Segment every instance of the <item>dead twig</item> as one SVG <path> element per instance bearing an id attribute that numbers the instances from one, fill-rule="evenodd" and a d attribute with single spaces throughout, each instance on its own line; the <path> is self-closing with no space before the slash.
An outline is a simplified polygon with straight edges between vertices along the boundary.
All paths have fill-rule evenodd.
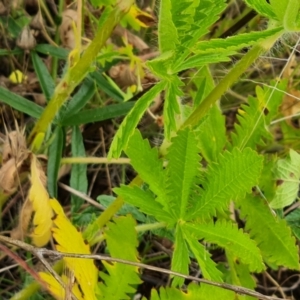
<path id="1" fill-rule="evenodd" d="M 110 262 L 115 262 L 134 266 L 140 268 L 146 269 L 167 274 L 172 276 L 176 276 L 201 283 L 210 285 L 225 289 L 230 290 L 238 294 L 251 296 L 263 300 L 285 300 L 282 298 L 278 298 L 264 295 L 258 292 L 246 288 L 225 283 L 214 282 L 204 279 L 191 276 L 165 269 L 148 265 L 142 263 L 138 263 L 122 259 L 109 257 L 110 256 L 101 255 L 69 253 L 65 253 L 52 250 L 49 250 L 45 248 L 37 248 L 21 241 L 12 239 L 8 237 L 0 235 L 0 241 L 14 245 L 19 247 L 25 250 L 30 252 L 39 258 L 46 256 L 53 259 L 61 259 L 65 257 L 79 258 L 84 259 L 89 259 L 102 260 Z M 45 261 L 40 261 L 43 263 Z"/>

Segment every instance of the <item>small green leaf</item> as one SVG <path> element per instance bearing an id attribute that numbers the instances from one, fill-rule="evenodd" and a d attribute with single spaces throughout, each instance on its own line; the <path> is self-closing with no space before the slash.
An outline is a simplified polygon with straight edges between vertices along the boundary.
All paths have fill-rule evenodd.
<path id="1" fill-rule="evenodd" d="M 183 231 L 180 224 L 177 224 L 175 234 L 175 238 L 174 249 L 172 259 L 172 265 L 171 267 L 172 271 L 178 272 L 187 275 L 189 274 L 189 263 L 190 263 L 188 250 L 186 242 L 183 233 Z M 172 282 L 173 287 L 177 286 L 181 287 L 182 286 L 184 282 L 184 278 L 175 276 Z"/>
<path id="2" fill-rule="evenodd" d="M 129 112 L 131 110 L 135 103 L 133 102 L 125 102 L 127 103 L 115 104 L 99 108 L 80 111 L 66 118 L 62 121 L 62 125 L 67 126 L 71 126 L 91 123 L 101 121 L 118 117 L 122 116 Z"/>
<path id="3" fill-rule="evenodd" d="M 229 50 L 232 51 L 236 51 L 246 47 L 252 46 L 258 42 L 270 37 L 274 35 L 283 30 L 283 27 L 277 27 L 269 30 L 253 32 L 240 34 L 223 39 L 214 39 L 206 41 L 201 41 L 196 44 L 192 50 L 192 52 L 205 54 L 210 53 L 219 53 L 221 54 Z"/>
<path id="4" fill-rule="evenodd" d="M 216 210 L 221 211 L 225 209 L 229 203 L 230 200 L 243 199 L 246 193 L 251 191 L 252 187 L 256 185 L 258 181 L 262 168 L 263 158 L 249 148 L 246 148 L 241 151 L 236 148 L 234 148 L 232 152 L 225 152 L 224 155 L 220 155 L 217 163 L 210 165 L 206 175 L 206 180 L 202 183 L 203 187 L 203 191 L 193 208 L 190 209 L 189 215 L 189 219 L 200 218 L 206 218 L 216 214 Z"/>
<path id="5" fill-rule="evenodd" d="M 194 238 L 199 239 L 203 238 L 208 242 L 214 243 L 224 248 L 231 253 L 239 258 L 241 261 L 249 266 L 250 271 L 255 272 L 260 272 L 265 269 L 260 252 L 256 245 L 254 241 L 250 239 L 248 235 L 238 228 L 235 224 L 227 222 L 219 222 L 215 223 L 212 222 L 208 223 L 195 224 L 187 223 L 183 224 L 183 230 L 189 232 L 189 234 L 194 235 Z"/>
<path id="6" fill-rule="evenodd" d="M 31 57 L 35 71 L 39 80 L 40 85 L 43 92 L 46 98 L 47 102 L 50 100 L 54 92 L 55 86 L 55 84 L 47 68 L 42 60 L 35 51 L 31 51 Z"/>
<path id="7" fill-rule="evenodd" d="M 169 162 L 167 168 L 167 175 L 166 188 L 169 201 L 169 205 L 177 219 L 181 218 L 184 219 L 192 186 L 194 183 L 195 177 L 200 167 L 199 162 L 200 158 L 198 152 L 196 140 L 194 132 L 189 129 L 178 131 L 178 135 L 172 139 L 172 143 L 168 150 L 167 159 Z"/>
<path id="8" fill-rule="evenodd" d="M 114 188 L 114 192 L 119 196 L 121 196 L 124 200 L 126 202 L 139 208 L 143 212 L 148 215 L 153 216 L 159 221 L 170 223 L 174 223 L 174 219 L 168 212 L 164 210 L 162 205 L 156 201 L 154 195 L 136 186 L 127 186 L 123 185 L 119 188 Z"/>
<path id="9" fill-rule="evenodd" d="M 172 16 L 171 11 L 172 5 L 176 5 L 174 4 L 176 3 L 170 0 L 165 0 L 160 2 L 159 17 L 158 29 L 159 47 L 161 53 L 167 52 L 168 51 L 173 50 L 177 47 L 175 45 L 178 43 L 177 30 L 172 20 Z"/>
<path id="10" fill-rule="evenodd" d="M 128 295 L 136 293 L 136 288 L 141 282 L 138 267 L 122 263 L 107 262 L 103 261 L 102 262 L 108 273 L 101 271 L 100 276 L 103 281 L 98 284 L 98 291 L 99 291 L 97 299 L 130 299 Z M 109 222 L 107 227 L 108 227 L 104 234 L 109 252 L 111 257 L 114 257 L 127 260 L 138 263 L 139 261 L 137 257 L 138 253 L 136 248 L 138 245 L 137 233 L 135 229 L 136 224 L 134 219 L 130 216 L 114 218 L 113 222 Z"/>
<path id="11" fill-rule="evenodd" d="M 57 198 L 57 186 L 58 172 L 60 167 L 60 163 L 64 146 L 65 140 L 63 129 L 59 126 L 57 126 L 53 134 L 54 138 L 49 147 L 48 152 L 47 176 L 48 180 L 47 181 L 48 192 L 52 198 Z"/>
<path id="12" fill-rule="evenodd" d="M 247 5 L 255 10 L 260 14 L 270 19 L 277 19 L 276 14 L 275 14 L 273 9 L 270 4 L 266 1 L 256 0 L 245 0 L 245 1 Z M 281 1 L 276 1 L 279 2 Z"/>
<path id="13" fill-rule="evenodd" d="M 256 241 L 260 248 L 264 257 L 265 257 L 272 263 L 274 263 L 279 266 L 283 265 L 284 266 L 293 269 L 299 269 L 299 261 L 298 248 L 296 247 L 295 240 L 291 235 L 291 231 L 284 220 L 275 217 L 273 213 L 269 207 L 267 202 L 263 199 L 249 195 L 239 203 L 241 207 L 242 216 L 246 216 L 247 221 L 246 224 L 246 229 L 250 232 L 250 236 Z"/>
<path id="14" fill-rule="evenodd" d="M 216 162 L 220 153 L 223 151 L 227 139 L 226 137 L 225 118 L 222 114 L 219 107 L 215 104 L 210 110 L 207 117 L 200 125 L 197 130 L 197 140 L 200 151 L 204 158 L 209 162 Z"/>
<path id="15" fill-rule="evenodd" d="M 143 114 L 150 104 L 155 98 L 165 87 L 166 83 L 162 81 L 157 84 L 153 87 L 140 98 L 135 104 L 131 111 L 127 115 L 123 121 L 116 134 L 115 135 L 108 154 L 108 158 L 117 158 L 121 155 L 121 151 L 127 147 L 129 139 L 133 134 L 136 127 Z"/>
<path id="16" fill-rule="evenodd" d="M 182 64 L 177 66 L 177 67 L 171 70 L 175 73 L 180 72 L 191 68 L 195 68 L 203 66 L 214 63 L 225 62 L 231 61 L 230 60 L 229 56 L 236 54 L 234 51 L 229 51 L 228 49 L 228 51 L 221 53 L 207 53 L 209 54 L 204 53 L 196 54 L 186 59 Z"/>
<path id="17" fill-rule="evenodd" d="M 0 102 L 2 102 L 17 110 L 35 118 L 39 118 L 43 112 L 43 108 L 35 103 L 24 98 L 14 93 L 13 93 L 6 89 L 2 87 L 0 87 Z"/>
<path id="18" fill-rule="evenodd" d="M 164 179 L 163 164 L 162 160 L 159 160 L 157 148 L 151 148 L 148 140 L 143 139 L 140 132 L 136 130 L 133 135 L 128 142 L 128 146 L 125 151 L 125 152 L 131 160 L 131 164 L 138 173 L 142 180 L 147 183 L 152 191 L 158 196 L 163 198 L 164 200 L 166 192 L 164 186 Z"/>
<path id="19" fill-rule="evenodd" d="M 70 51 L 63 48 L 53 46 L 49 44 L 38 44 L 35 48 L 36 51 L 41 53 L 44 54 L 48 55 L 61 59 L 67 59 L 68 55 Z"/>
<path id="20" fill-rule="evenodd" d="M 175 132 L 177 131 L 176 117 L 180 114 L 180 107 L 179 103 L 180 99 L 180 96 L 184 96 L 180 88 L 180 86 L 184 85 L 182 81 L 176 76 L 168 76 L 168 85 L 166 89 L 165 97 L 164 114 L 163 113 L 164 119 L 164 126 L 166 138 L 169 139 L 172 131 Z"/>
<path id="21" fill-rule="evenodd" d="M 271 208 L 282 208 L 291 204 L 296 200 L 299 188 L 300 168 L 300 155 L 296 152 L 294 150 L 290 149 L 289 157 L 284 159 L 280 159 L 277 164 L 277 166 L 275 178 L 277 187 L 275 196 L 270 203 Z"/>
<path id="22" fill-rule="evenodd" d="M 85 194 L 87 193 L 88 184 L 87 177 L 87 164 L 73 164 L 72 166 L 70 182 L 70 186 L 74 189 Z M 78 126 L 74 126 L 72 132 L 71 148 L 73 157 L 85 157 L 86 156 L 82 135 Z M 75 195 L 71 195 L 72 212 L 74 213 L 78 211 L 83 202 L 83 199 Z"/>
<path id="23" fill-rule="evenodd" d="M 218 269 L 216 264 L 211 258 L 209 252 L 207 252 L 203 245 L 196 239 L 195 239 L 194 235 L 191 235 L 189 231 L 184 231 L 184 237 L 189 247 L 193 253 L 199 265 L 204 278 L 210 280 L 219 282 L 223 282 L 222 278 L 222 274 L 219 269 Z"/>

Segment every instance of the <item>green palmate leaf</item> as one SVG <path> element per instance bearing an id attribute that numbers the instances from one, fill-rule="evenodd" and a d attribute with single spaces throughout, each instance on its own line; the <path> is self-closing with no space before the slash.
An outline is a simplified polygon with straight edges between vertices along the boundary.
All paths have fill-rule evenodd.
<path id="1" fill-rule="evenodd" d="M 194 205 L 187 216 L 189 219 L 209 217 L 216 214 L 216 210 L 221 210 L 225 209 L 231 199 L 232 200 L 239 199 L 245 196 L 246 192 L 250 192 L 252 187 L 256 185 L 261 172 L 263 159 L 255 152 L 248 148 L 246 148 L 241 151 L 235 148 L 231 153 L 227 152 L 219 157 L 219 163 L 210 165 L 207 174 L 206 179 L 202 184 L 204 190 L 201 196 Z"/>
<path id="2" fill-rule="evenodd" d="M 249 266 L 250 271 L 259 272 L 263 270 L 264 266 L 260 252 L 256 245 L 254 241 L 251 240 L 247 234 L 243 233 L 243 231 L 238 229 L 236 225 L 232 223 L 218 222 L 216 224 L 212 223 L 206 223 L 196 224 L 186 223 L 182 225 L 184 232 L 188 232 L 191 236 L 192 235 L 197 239 L 204 239 L 209 242 L 214 243 L 226 249 L 230 253 L 238 257 L 241 261 Z"/>
<path id="3" fill-rule="evenodd" d="M 262 40 L 272 36 L 277 33 L 283 30 L 282 26 L 277 28 L 275 28 L 263 31 L 253 32 L 241 34 L 234 36 L 229 37 L 225 39 L 214 39 L 207 41 L 201 41 L 196 44 L 192 50 L 193 52 L 198 53 L 217 53 L 217 52 L 221 53 L 225 51 L 232 50 L 230 51 L 237 50 L 242 49 L 242 48 L 251 46 Z"/>
<path id="4" fill-rule="evenodd" d="M 175 50 L 175 46 L 178 42 L 177 35 L 177 30 L 175 24 L 173 23 L 171 11 L 172 6 L 177 2 L 170 0 L 160 1 L 159 18 L 158 28 L 159 48 L 160 52 L 163 53 L 171 50 Z"/>
<path id="5" fill-rule="evenodd" d="M 297 197 L 298 192 L 299 188 L 300 166 L 300 156 L 298 153 L 291 149 L 289 155 L 289 157 L 284 159 L 280 159 L 277 163 L 275 178 L 277 187 L 275 197 L 271 200 L 270 205 L 273 208 L 282 208 L 289 205 L 294 202 Z"/>
<path id="6" fill-rule="evenodd" d="M 143 190 L 136 186 L 127 186 L 123 185 L 119 188 L 115 188 L 114 191 L 117 195 L 122 197 L 126 203 L 128 203 L 137 207 L 143 212 L 148 215 L 154 216 L 157 220 L 171 224 L 175 222 L 173 216 L 163 209 L 163 207 L 160 203 L 156 202 L 153 194 L 148 191 Z"/>
<path id="7" fill-rule="evenodd" d="M 299 5 L 298 8 L 296 2 L 300 3 L 296 0 L 281 0 L 283 1 L 270 0 L 270 5 L 273 11 L 276 15 L 278 19 L 279 20 L 284 22 L 285 17 L 287 13 L 290 13 L 289 7 L 289 3 L 295 4 L 294 5 L 294 9 L 298 12 Z"/>
<path id="8" fill-rule="evenodd" d="M 55 84 L 46 66 L 42 60 L 39 56 L 35 51 L 31 51 L 31 57 L 35 71 L 39 80 L 40 85 L 43 92 L 45 96 L 48 102 L 51 98 L 54 92 L 55 86 Z"/>
<path id="9" fill-rule="evenodd" d="M 269 3 L 267 1 L 255 0 L 245 0 L 245 1 L 249 7 L 250 7 L 257 11 L 261 15 L 271 19 L 277 19 L 276 15 L 273 10 Z"/>
<path id="10" fill-rule="evenodd" d="M 210 258 L 210 254 L 206 250 L 202 244 L 188 231 L 184 231 L 184 236 L 187 243 L 189 247 L 193 253 L 199 265 L 204 278 L 210 280 L 220 282 L 222 282 L 222 274 L 218 268 L 217 267 L 216 263 Z"/>
<path id="11" fill-rule="evenodd" d="M 255 281 L 250 272 L 248 266 L 242 263 L 232 255 L 231 254 L 227 252 L 226 254 L 228 263 L 229 265 L 229 270 L 231 277 L 231 284 L 238 286 L 246 287 L 246 288 L 254 290 L 256 286 L 256 285 Z M 250 296 L 246 296 L 246 295 L 242 297 L 238 297 L 238 299 L 248 300 L 252 300 L 254 299 Z"/>
<path id="12" fill-rule="evenodd" d="M 72 166 L 70 182 L 70 186 L 76 190 L 85 194 L 87 193 L 88 184 L 87 177 L 87 164 L 74 164 Z M 73 126 L 71 146 L 72 150 L 72 157 L 86 157 L 85 149 L 81 132 L 78 126 Z M 72 212 L 77 212 L 83 202 L 83 199 L 77 196 L 72 194 L 71 196 Z"/>
<path id="13" fill-rule="evenodd" d="M 125 102 L 127 103 L 115 104 L 99 108 L 80 111 L 62 120 L 62 125 L 67 126 L 71 126 L 84 124 L 101 121 L 118 117 L 122 116 L 129 112 L 133 107 L 135 103 L 129 102 Z"/>
<path id="14" fill-rule="evenodd" d="M 176 116 L 180 114 L 180 108 L 179 103 L 180 99 L 179 97 L 183 95 L 183 94 L 179 87 L 183 85 L 184 85 L 180 79 L 176 76 L 169 76 L 168 86 L 166 92 L 164 108 L 164 124 L 165 134 L 168 139 L 171 135 L 171 131 L 177 131 Z"/>
<path id="15" fill-rule="evenodd" d="M 299 261 L 298 250 L 295 244 L 295 240 L 291 235 L 291 231 L 284 220 L 274 216 L 266 201 L 258 197 L 248 195 L 244 200 L 239 202 L 241 209 L 242 215 L 246 217 L 247 220 L 246 225 L 246 229 L 250 232 L 250 236 L 256 241 L 263 255 L 269 262 L 277 264 L 278 266 L 282 265 L 289 268 L 295 269 L 299 269 Z"/>
<path id="16" fill-rule="evenodd" d="M 85 79 L 82 85 L 79 90 L 72 98 L 69 102 L 67 106 L 61 109 L 57 118 L 59 123 L 64 123 L 65 119 L 70 119 L 75 114 L 81 110 L 90 99 L 91 99 L 95 92 L 95 89 L 93 81 L 86 79 Z"/>
<path id="17" fill-rule="evenodd" d="M 54 138 L 48 150 L 48 154 L 47 175 L 47 183 L 48 191 L 51 197 L 53 198 L 57 198 L 57 186 L 58 174 L 63 150 L 65 141 L 65 138 L 63 130 L 60 126 L 57 126 L 54 132 Z"/>
<path id="18" fill-rule="evenodd" d="M 226 137 L 225 118 L 222 114 L 218 106 L 214 105 L 210 110 L 206 119 L 200 125 L 197 130 L 197 140 L 200 151 L 204 158 L 209 162 L 216 162 L 220 153 L 221 153 L 224 148 L 226 141 Z"/>
<path id="19" fill-rule="evenodd" d="M 63 48 L 53 46 L 49 44 L 38 44 L 35 48 L 36 51 L 41 53 L 55 57 L 61 59 L 67 59 L 68 55 L 70 51 Z"/>
<path id="20" fill-rule="evenodd" d="M 172 139 L 172 144 L 168 150 L 167 158 L 169 162 L 167 169 L 167 175 L 166 188 L 170 207 L 177 219 L 184 218 L 192 186 L 198 171 L 200 158 L 198 152 L 196 140 L 194 132 L 189 129 L 178 131 L 178 136 Z"/>
<path id="21" fill-rule="evenodd" d="M 130 138 L 133 134 L 136 127 L 139 121 L 143 114 L 150 104 L 161 91 L 165 88 L 166 84 L 165 82 L 160 82 L 143 95 L 135 104 L 132 110 L 128 114 L 125 118 L 114 137 L 113 141 L 110 148 L 108 156 L 110 158 L 114 157 L 117 158 L 120 156 L 122 150 L 124 150 L 127 146 L 128 142 Z"/>
<path id="22" fill-rule="evenodd" d="M 114 299 L 132 299 L 128 296 L 136 292 L 135 286 L 139 285 L 141 281 L 139 277 L 139 272 L 138 267 L 119 263 L 111 263 L 102 261 L 108 273 L 100 272 L 100 276 L 104 282 L 98 284 L 98 292 L 101 296 L 97 299 L 105 299 L 109 300 Z M 137 252 L 136 248 L 138 245 L 137 233 L 135 229 L 136 224 L 134 219 L 130 216 L 125 217 L 119 217 L 114 219 L 113 222 L 108 223 L 108 230 L 106 230 L 104 234 L 106 239 L 108 249 L 111 257 L 114 257 L 127 260 L 134 262 L 139 262 L 137 258 Z"/>
<path id="23" fill-rule="evenodd" d="M 189 263 L 190 263 L 188 250 L 187 245 L 185 241 L 182 229 L 180 225 L 181 224 L 177 224 L 175 234 L 175 240 L 174 249 L 172 257 L 172 263 L 171 267 L 172 271 L 173 271 L 188 275 L 189 273 Z M 184 282 L 184 278 L 175 276 L 172 283 L 172 286 L 182 286 Z"/>
<path id="24" fill-rule="evenodd" d="M 140 132 L 137 129 L 134 134 L 130 139 L 128 143 L 128 146 L 125 152 L 131 160 L 131 164 L 138 173 L 142 180 L 148 184 L 150 188 L 156 195 L 165 199 L 166 192 L 164 186 L 164 181 L 163 162 L 158 157 L 158 152 L 157 148 L 151 148 L 148 140 L 143 140 Z"/>
<path id="25" fill-rule="evenodd" d="M 35 103 L 24 98 L 14 93 L 13 93 L 6 89 L 2 87 L 0 87 L 0 102 L 4 103 L 15 109 L 28 115 L 35 118 L 39 118 L 43 112 L 43 108 Z"/>

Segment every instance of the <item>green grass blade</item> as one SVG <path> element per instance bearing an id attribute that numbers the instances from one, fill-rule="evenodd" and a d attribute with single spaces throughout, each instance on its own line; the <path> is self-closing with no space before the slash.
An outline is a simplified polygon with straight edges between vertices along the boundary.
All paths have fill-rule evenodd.
<path id="1" fill-rule="evenodd" d="M 40 53 L 48 55 L 61 59 L 67 59 L 68 53 L 69 55 L 69 50 L 67 50 L 63 48 L 57 47 L 47 44 L 38 44 L 35 48 L 36 51 Z"/>
<path id="2" fill-rule="evenodd" d="M 131 110 L 135 103 L 133 102 L 127 102 L 125 103 L 119 104 L 115 104 L 100 108 L 94 109 L 85 110 L 77 113 L 67 118 L 62 121 L 62 125 L 67 126 L 79 125 L 84 124 L 110 119 L 122 116 L 126 114 Z"/>
<path id="3" fill-rule="evenodd" d="M 58 115 L 57 120 L 57 122 L 63 123 L 65 119 L 72 118 L 72 116 L 78 113 L 86 104 L 93 96 L 95 92 L 94 82 L 92 80 L 86 79 L 85 79 L 78 92 L 74 95 L 70 101 L 69 101 L 67 106 L 62 108 Z"/>
<path id="4" fill-rule="evenodd" d="M 45 96 L 47 101 L 48 102 L 51 98 L 54 92 L 55 86 L 55 84 L 47 68 L 42 60 L 35 51 L 31 51 L 31 57 L 35 71 L 36 74 L 39 80 L 40 85 Z"/>
<path id="5" fill-rule="evenodd" d="M 60 126 L 57 126 L 53 134 L 54 138 L 48 149 L 48 154 L 47 175 L 47 179 L 48 177 L 47 183 L 48 191 L 51 197 L 57 198 L 57 186 L 58 172 L 60 167 L 60 163 L 64 146 L 65 138 L 63 130 Z"/>
<path id="6" fill-rule="evenodd" d="M 85 194 L 87 193 L 88 184 L 87 175 L 87 164 L 73 164 L 72 166 L 70 182 L 70 186 L 74 189 Z M 85 149 L 81 132 L 78 126 L 73 126 L 71 145 L 72 155 L 74 157 L 86 157 Z M 72 213 L 76 213 L 82 204 L 83 203 L 83 199 L 75 195 L 71 195 L 71 202 L 72 208 L 71 206 Z"/>
<path id="7" fill-rule="evenodd" d="M 28 115 L 35 118 L 39 118 L 43 112 L 43 108 L 35 103 L 24 98 L 14 93 L 13 93 L 6 89 L 2 87 L 0 87 L 0 102 L 4 103 L 15 109 Z"/>
<path id="8" fill-rule="evenodd" d="M 123 96 L 107 81 L 103 75 L 98 72 L 95 72 L 91 74 L 91 76 L 95 81 L 97 85 L 100 89 L 102 91 L 115 100 L 121 102 L 125 101 L 124 100 Z"/>

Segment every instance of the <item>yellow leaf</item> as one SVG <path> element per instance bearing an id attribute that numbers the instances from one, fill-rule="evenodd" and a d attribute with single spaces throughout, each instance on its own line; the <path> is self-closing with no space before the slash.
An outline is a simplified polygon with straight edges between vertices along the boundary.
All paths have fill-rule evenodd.
<path id="1" fill-rule="evenodd" d="M 61 206 L 57 200 L 53 199 L 50 202 L 53 209 L 56 214 L 54 221 L 53 221 L 56 227 L 52 227 L 53 235 L 58 245 L 56 245 L 56 249 L 61 252 L 84 254 L 91 254 L 89 245 L 85 243 L 81 233 L 74 227 L 65 215 Z M 68 269 L 73 272 L 83 294 L 85 300 L 96 300 L 95 291 L 95 287 L 97 283 L 97 277 L 98 271 L 94 264 L 93 260 L 89 259 L 73 258 L 69 258 L 65 257 L 64 260 Z"/>
<path id="2" fill-rule="evenodd" d="M 12 83 L 17 84 L 21 83 L 28 78 L 27 77 L 27 76 L 23 74 L 20 70 L 16 70 L 14 71 L 10 74 L 9 79 Z"/>
<path id="3" fill-rule="evenodd" d="M 140 9 L 135 5 L 132 5 L 129 11 L 123 18 L 121 22 L 121 25 L 125 27 L 128 23 L 134 30 L 140 30 L 141 26 L 145 28 L 150 26 L 154 24 L 156 22 L 155 21 L 154 17 L 150 14 Z"/>
<path id="4" fill-rule="evenodd" d="M 47 283 L 48 287 L 48 289 L 53 296 L 58 300 L 64 300 L 66 299 L 66 295 L 65 290 L 60 284 L 53 276 L 48 273 L 43 272 L 39 272 L 39 275 L 43 281 Z M 72 285 L 72 292 L 76 297 L 79 300 L 85 300 L 82 296 L 82 295 L 78 286 L 75 281 Z M 63 274 L 62 277 L 62 281 L 68 286 L 70 280 L 67 276 Z"/>
<path id="5" fill-rule="evenodd" d="M 34 229 L 31 235 L 33 242 L 36 246 L 41 247 L 48 243 L 50 239 L 51 235 L 52 220 L 53 212 L 49 200 L 49 195 L 45 187 L 46 181 L 46 177 L 35 155 L 32 155 L 31 166 L 31 187 L 29 193 L 29 199 L 32 203 L 33 211 L 35 212 L 33 220 Z"/>

